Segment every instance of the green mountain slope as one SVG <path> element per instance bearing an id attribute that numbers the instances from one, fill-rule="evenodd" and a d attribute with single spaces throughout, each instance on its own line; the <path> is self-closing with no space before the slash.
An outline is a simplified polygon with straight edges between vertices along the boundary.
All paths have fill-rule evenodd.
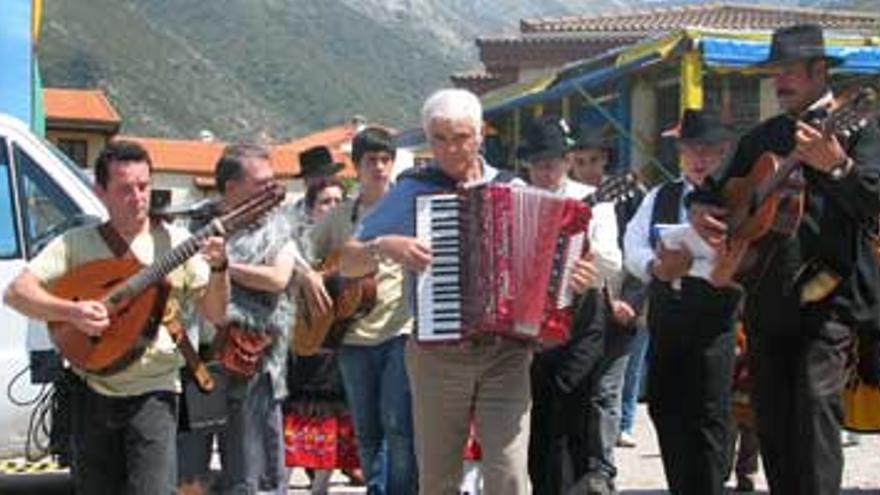
<path id="1" fill-rule="evenodd" d="M 193 138 L 206 128 L 222 139 L 284 139 L 345 121 L 358 114 L 399 127 L 417 124 L 419 104 L 430 91 L 448 85 L 450 73 L 477 65 L 473 36 L 480 34 L 516 33 L 520 18 L 594 13 L 687 2 L 659 0 L 211 0 L 52 0 L 44 2 L 45 13 L 39 50 L 45 86 L 102 87 L 123 116 L 123 133 Z M 849 6 L 871 9 L 877 0 L 780 0 L 776 3 Z"/>

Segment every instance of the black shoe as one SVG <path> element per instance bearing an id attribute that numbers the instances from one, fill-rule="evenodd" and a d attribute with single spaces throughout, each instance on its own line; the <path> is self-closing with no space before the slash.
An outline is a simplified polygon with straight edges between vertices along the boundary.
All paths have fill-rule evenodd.
<path id="1" fill-rule="evenodd" d="M 733 491 L 737 493 L 754 493 L 755 489 L 754 481 L 749 478 L 739 478 L 735 487 Z"/>

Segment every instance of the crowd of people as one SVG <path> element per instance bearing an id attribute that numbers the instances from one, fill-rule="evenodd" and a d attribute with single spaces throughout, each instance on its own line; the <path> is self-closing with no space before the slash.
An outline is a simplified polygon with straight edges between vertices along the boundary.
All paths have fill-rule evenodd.
<path id="1" fill-rule="evenodd" d="M 703 110 L 687 110 L 667 136 L 675 142 L 682 177 L 643 192 L 637 185 L 591 206 L 585 253 L 572 263 L 569 284 L 576 298 L 569 340 L 552 348 L 487 332 L 449 344 L 423 344 L 416 339 L 414 275 L 432 266 L 431 245 L 416 236 L 416 197 L 489 183 L 538 188 L 558 197 L 585 201 L 606 192 L 612 155 L 607 137 L 593 126 L 570 127 L 557 115 L 530 121 L 516 155 L 526 174 L 521 178 L 481 157 L 483 114 L 479 98 L 465 90 L 443 89 L 426 98 L 420 116 L 433 159 L 428 165 L 391 177 L 397 150 L 390 132 L 370 125 L 353 136 L 350 153 L 358 174 L 356 191 L 333 177 L 342 167 L 325 147 L 314 147 L 299 155 L 306 195 L 243 229 L 200 241 L 201 251 L 170 273 L 167 282 L 191 341 L 211 366 L 215 389 L 198 391 L 192 373 L 184 369 L 166 320 L 161 318 L 141 352 L 123 368 L 106 374 L 71 368 L 63 377 L 73 396 L 70 444 L 76 493 L 286 493 L 292 468 L 306 469 L 312 494 L 327 493 L 332 470 L 340 470 L 372 494 L 463 494 L 464 447 L 479 445 L 480 490 L 489 494 L 617 494 L 614 448 L 636 446 L 631 434 L 642 374 L 646 372 L 648 409 L 656 430 L 668 488 L 674 494 L 722 494 L 733 467 L 734 425 L 741 434 L 736 490 L 752 492 L 759 448 L 772 494 L 832 494 L 840 492 L 843 461 L 840 432 L 846 365 L 855 333 L 864 345 L 880 341 L 880 270 L 863 230 L 876 225 L 880 206 L 880 135 L 872 123 L 844 141 L 804 123 L 806 111 L 833 104 L 827 70 L 838 61 L 825 54 L 821 28 L 803 24 L 774 31 L 769 59 L 758 67 L 771 75 L 783 113 L 739 135 Z M 95 164 L 96 190 L 110 214 L 106 224 L 69 231 L 50 243 L 8 287 L 4 301 L 32 318 L 67 322 L 96 339 L 111 328 L 114 317 L 106 301 L 62 299 L 52 294 L 52 282 L 85 262 L 130 255 L 146 266 L 189 236 L 184 229 L 150 218 L 150 156 L 136 143 L 119 140 L 108 143 Z M 727 186 L 748 174 L 765 151 L 803 164 L 794 175 L 801 190 L 781 202 L 803 200 L 801 220 L 762 252 L 757 277 L 738 277 L 750 247 L 733 224 Z M 269 151 L 255 144 L 228 145 L 214 168 L 221 211 L 259 193 L 275 181 Z M 321 346 L 306 345 L 310 322 L 339 310 L 340 293 L 351 286 L 329 283 L 330 276 L 356 286 L 367 308 L 332 324 Z M 223 467 L 216 477 L 209 468 L 215 444 Z M 840 282 L 817 295 L 814 278 Z M 119 237 L 126 249 L 116 254 L 108 235 Z M 865 379 L 876 382 L 878 371 L 861 365 Z"/>

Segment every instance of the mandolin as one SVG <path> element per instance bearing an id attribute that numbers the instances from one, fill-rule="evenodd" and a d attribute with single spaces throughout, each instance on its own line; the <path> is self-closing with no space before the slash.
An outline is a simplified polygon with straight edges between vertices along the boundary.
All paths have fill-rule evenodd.
<path id="1" fill-rule="evenodd" d="M 99 336 L 88 336 L 68 322 L 48 322 L 50 336 L 61 355 L 79 369 L 97 374 L 109 374 L 119 371 L 141 356 L 149 343 L 153 340 L 160 323 L 165 323 L 174 315 L 165 308 L 170 288 L 164 278 L 168 274 L 198 252 L 202 241 L 208 237 L 225 235 L 253 223 L 282 201 L 285 195 L 284 186 L 273 184 L 229 209 L 149 266 L 145 266 L 129 254 L 115 258 L 97 260 L 78 265 L 48 286 L 48 290 L 55 296 L 70 300 L 97 300 L 104 303 L 110 315 L 110 326 Z"/>

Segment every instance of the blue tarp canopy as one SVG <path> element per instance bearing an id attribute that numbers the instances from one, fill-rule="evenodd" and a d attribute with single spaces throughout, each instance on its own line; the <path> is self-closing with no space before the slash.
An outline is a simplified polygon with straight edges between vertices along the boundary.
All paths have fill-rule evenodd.
<path id="1" fill-rule="evenodd" d="M 485 117 L 490 118 L 520 107 L 545 103 L 562 97 L 575 91 L 578 87 L 587 90 L 606 84 L 650 64 L 664 60 L 677 48 L 688 42 L 697 42 L 701 51 L 704 64 L 709 67 L 736 69 L 741 69 L 766 59 L 769 53 L 769 33 L 760 34 L 722 33 L 710 30 L 686 28 L 665 36 L 601 55 L 583 63 L 583 67 L 598 67 L 573 75 L 559 73 L 555 81 L 542 91 L 524 93 L 486 108 Z M 852 73 L 880 73 L 880 47 L 876 38 L 860 36 L 826 39 L 826 49 L 830 55 L 841 57 L 845 62 L 834 71 Z"/>
<path id="2" fill-rule="evenodd" d="M 741 68 L 754 64 L 766 59 L 769 54 L 769 43 L 761 41 L 744 40 L 727 38 L 705 37 L 700 40 L 700 45 L 705 63 L 710 66 L 720 67 Z M 880 46 L 831 45 L 825 47 L 828 54 L 842 58 L 845 62 L 835 70 L 856 73 L 880 73 Z"/>
<path id="3" fill-rule="evenodd" d="M 543 91 L 528 94 L 508 100 L 495 106 L 485 109 L 484 118 L 490 118 L 519 107 L 539 104 L 559 99 L 568 94 L 574 92 L 579 88 L 586 90 L 597 87 L 612 81 L 629 72 L 654 62 L 661 60 L 661 55 L 653 53 L 641 58 L 620 66 L 611 65 L 557 81 Z"/>

